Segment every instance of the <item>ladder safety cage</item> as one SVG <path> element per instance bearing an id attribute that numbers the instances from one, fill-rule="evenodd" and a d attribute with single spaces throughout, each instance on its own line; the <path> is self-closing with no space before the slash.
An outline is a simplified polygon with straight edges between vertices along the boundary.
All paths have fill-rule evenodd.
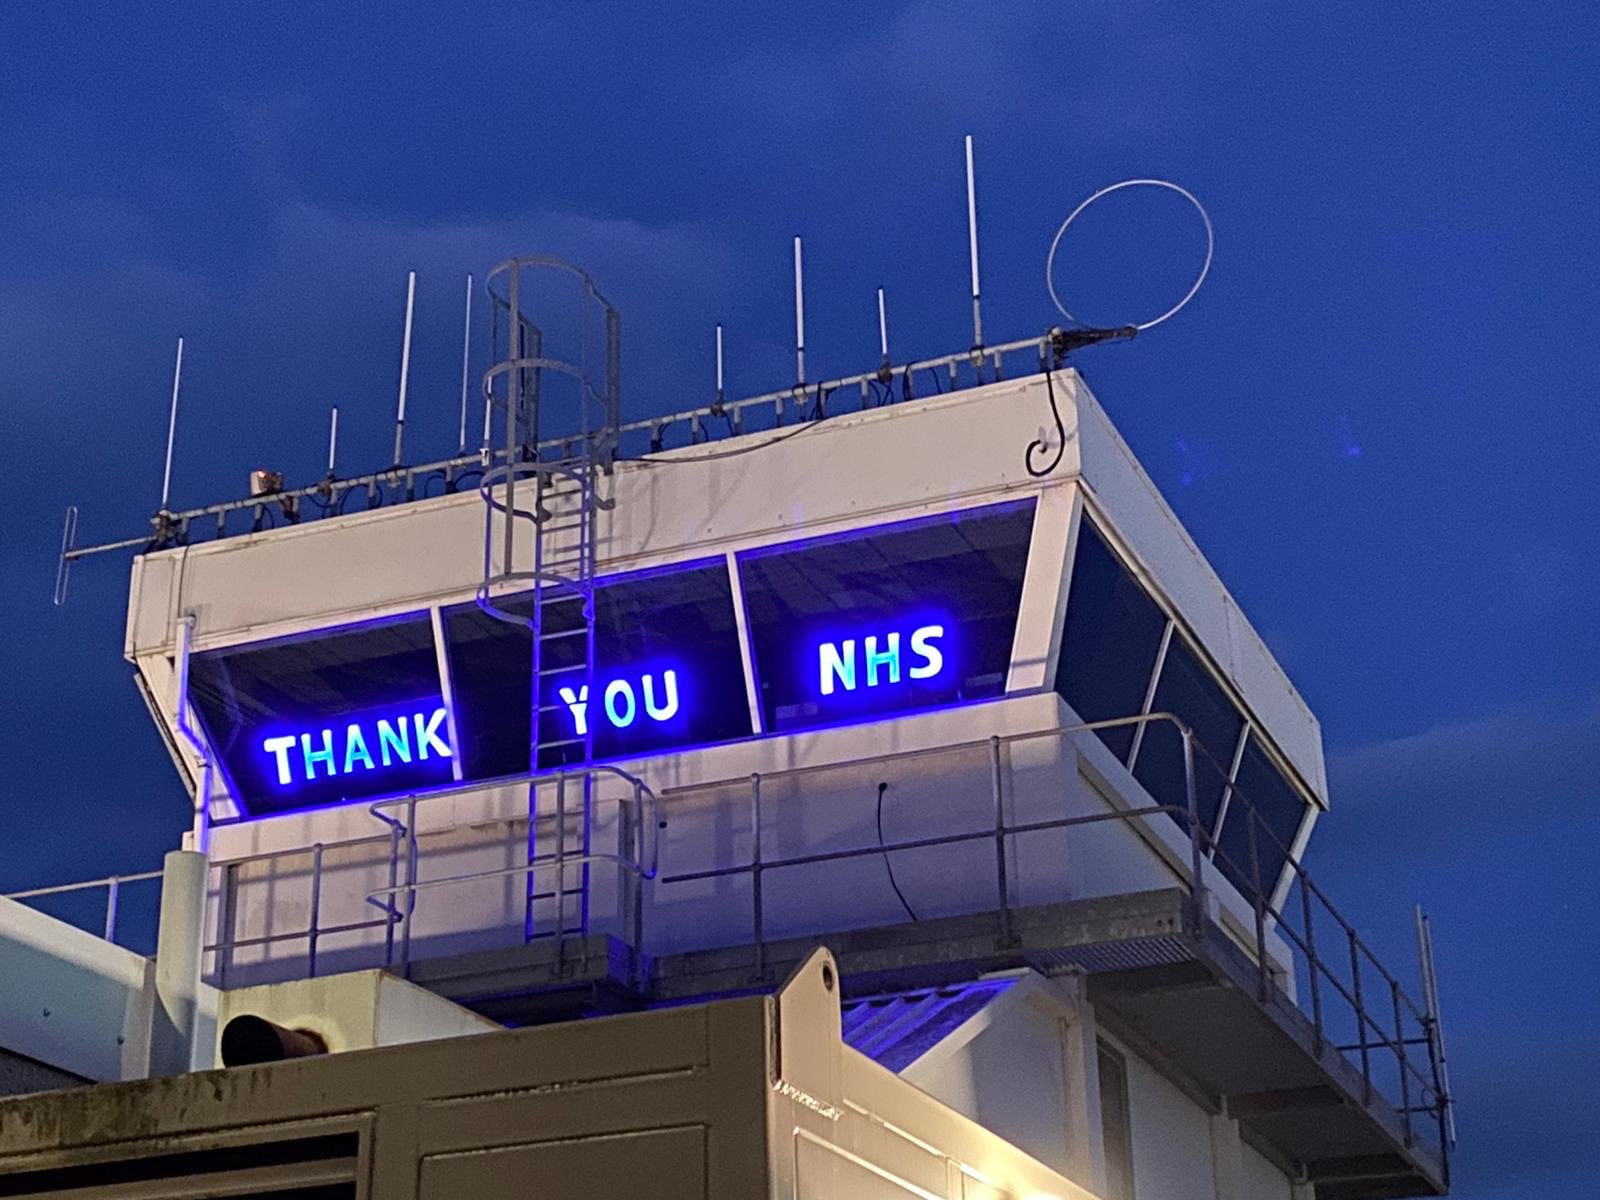
<path id="1" fill-rule="evenodd" d="M 612 470 L 618 439 L 620 391 L 620 316 L 583 269 L 550 255 L 506 259 L 489 273 L 485 285 L 491 308 L 491 361 L 482 379 L 487 411 L 479 493 L 485 505 L 483 575 L 475 599 L 486 614 L 530 631 L 529 772 L 590 764 L 594 754 L 588 725 L 566 732 L 560 695 L 590 696 L 594 681 L 596 514 L 614 503 L 599 493 L 598 478 Z M 549 851 L 539 844 L 538 786 L 530 783 L 525 937 L 562 936 L 568 931 L 567 904 L 576 904 L 575 932 L 587 934 L 594 782 L 591 772 L 579 774 L 576 798 L 570 795 L 565 771 L 555 779 L 555 815 Z M 537 912 L 541 899 L 532 867 L 549 861 L 555 874 L 551 928 L 543 928 Z M 496 420 L 500 431 L 500 462 L 492 450 Z M 567 886 L 571 866 L 578 868 L 576 886 Z M 551 292 L 563 287 L 568 295 L 552 302 Z"/>

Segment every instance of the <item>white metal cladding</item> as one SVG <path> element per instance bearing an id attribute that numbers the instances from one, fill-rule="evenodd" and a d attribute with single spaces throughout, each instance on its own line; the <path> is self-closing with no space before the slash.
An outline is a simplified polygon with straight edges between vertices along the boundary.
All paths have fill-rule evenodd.
<path id="1" fill-rule="evenodd" d="M 623 462 L 604 486 L 618 502 L 599 523 L 599 570 L 609 573 L 958 509 L 1084 481 L 1090 502 L 1153 590 L 1193 635 L 1319 800 L 1327 802 L 1319 725 L 1074 371 L 1065 371 L 1054 388 L 1068 434 L 1062 461 L 1042 483 L 1028 477 L 1023 450 L 1049 419 L 1044 380 L 1033 377 L 789 428 L 781 441 L 744 455 L 727 452 L 775 439 L 771 432 L 668 452 L 649 462 Z M 470 493 L 150 554 L 134 562 L 126 648 L 171 716 L 171 691 L 160 665 L 172 654 L 179 614 L 194 612 L 197 651 L 469 599 L 483 568 L 483 505 Z M 1019 627 L 1011 688 L 1041 687 L 1059 634 L 1059 620 L 1040 637 Z M 1031 561 L 1023 608 L 1059 612 L 1064 561 L 1057 560 L 1053 580 Z M 1068 547 L 1054 496 L 1040 505 L 1033 550 L 1058 554 Z"/>
<path id="2" fill-rule="evenodd" d="M 750 454 L 725 454 L 775 438 L 771 432 L 659 454 L 654 462 L 622 462 L 606 486 L 617 503 L 600 521 L 600 571 L 610 573 L 992 502 L 1083 478 L 1091 503 L 1154 592 L 1184 624 L 1317 797 L 1327 803 L 1319 725 L 1077 375 L 1063 370 L 1055 389 L 1068 435 L 1061 463 L 1043 484 L 1026 476 L 1021 453 L 1049 419 L 1043 378 L 1018 379 L 783 430 L 787 437 Z M 483 506 L 470 493 L 150 554 L 134 562 L 126 649 L 171 709 L 154 661 L 171 655 L 179 613 L 197 613 L 197 651 L 468 599 L 483 567 Z M 1013 663 L 1012 688 L 1043 685 L 1042 660 L 1055 652 L 1058 626 L 1024 646 L 1019 626 L 1019 660 Z M 1067 542 L 1057 524 L 1063 506 L 1041 505 L 1033 548 L 1060 555 Z M 1024 602 L 1057 606 L 1061 596 L 1030 590 Z"/>

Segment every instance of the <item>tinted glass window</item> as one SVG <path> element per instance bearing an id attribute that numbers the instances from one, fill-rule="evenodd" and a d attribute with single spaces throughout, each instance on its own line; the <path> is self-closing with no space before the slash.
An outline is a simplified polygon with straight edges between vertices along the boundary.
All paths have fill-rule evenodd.
<path id="1" fill-rule="evenodd" d="M 291 639 L 200 653 L 190 663 L 190 698 L 227 775 L 235 799 L 253 816 L 438 785 L 452 780 L 450 741 L 429 618 L 417 615 Z"/>
<path id="2" fill-rule="evenodd" d="M 539 767 L 582 762 L 588 737 L 596 760 L 750 736 L 752 732 L 730 583 L 724 561 L 713 563 L 601 580 L 596 589 L 593 687 L 584 684 L 585 643 L 580 605 L 560 596 L 545 603 L 541 673 Z M 527 772 L 531 761 L 532 633 L 527 627 L 498 620 L 471 603 L 447 611 L 446 632 L 465 768 L 470 779 Z M 531 596 L 501 601 L 502 609 L 530 617 Z"/>
<path id="3" fill-rule="evenodd" d="M 1069 591 L 1057 683 L 1058 691 L 1083 721 L 1089 722 L 1135 716 L 1142 712 L 1167 618 L 1123 566 L 1085 516 L 1080 527 Z M 1132 746 L 1135 726 L 1100 731 L 1100 738 L 1124 763 Z"/>
<path id="4" fill-rule="evenodd" d="M 1243 754 L 1219 839 L 1218 865 L 1247 897 L 1253 894 L 1249 825 L 1249 814 L 1253 812 L 1257 820 L 1256 839 L 1263 890 L 1269 899 L 1288 858 L 1307 806 L 1298 793 L 1271 762 L 1252 734 Z"/>
<path id="5" fill-rule="evenodd" d="M 1202 826 L 1208 833 L 1213 830 L 1243 726 L 1243 718 L 1180 636 L 1173 634 L 1153 699 L 1152 712 L 1171 712 L 1191 727 L 1195 735 L 1194 762 L 1197 807 Z M 1180 733 L 1171 722 L 1161 721 L 1147 724 L 1138 750 L 1133 774 L 1159 804 L 1186 806 L 1185 766 Z"/>
<path id="6" fill-rule="evenodd" d="M 861 719 L 882 713 L 991 698 L 1004 692 L 1033 519 L 1033 502 L 1029 500 L 747 553 L 739 561 L 765 726 L 767 733 Z"/>

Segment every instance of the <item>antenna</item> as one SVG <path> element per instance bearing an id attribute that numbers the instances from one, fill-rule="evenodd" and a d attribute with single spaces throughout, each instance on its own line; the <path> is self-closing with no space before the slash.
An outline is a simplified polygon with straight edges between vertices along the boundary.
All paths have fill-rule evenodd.
<path id="1" fill-rule="evenodd" d="M 889 358 L 887 332 L 885 297 L 884 289 L 880 286 L 877 290 L 878 319 L 879 323 L 881 363 L 886 367 L 890 362 Z"/>
<path id="2" fill-rule="evenodd" d="M 184 339 L 181 335 L 177 341 L 176 358 L 169 414 L 169 425 L 167 437 L 161 501 L 159 511 L 165 513 L 168 508 L 175 439 L 176 422 L 183 356 Z"/>
<path id="3" fill-rule="evenodd" d="M 327 472 L 330 479 L 334 478 L 337 443 L 339 410 L 336 404 L 331 410 L 328 452 Z"/>
<path id="4" fill-rule="evenodd" d="M 974 349 L 982 348 L 983 341 L 981 310 L 977 221 L 973 148 L 973 137 L 969 133 L 965 139 L 966 184 L 968 217 L 971 283 L 974 335 Z"/>
<path id="5" fill-rule="evenodd" d="M 715 327 L 716 390 L 716 403 L 719 408 L 724 402 L 724 367 L 723 326 L 719 322 Z"/>
<path id="6" fill-rule="evenodd" d="M 393 465 L 398 467 L 402 460 L 403 431 L 405 420 L 408 381 L 413 322 L 416 273 L 412 270 L 408 275 L 408 284 L 395 435 Z"/>
<path id="7" fill-rule="evenodd" d="M 798 235 L 794 239 L 794 269 L 796 336 L 796 354 L 797 385 L 805 384 L 805 355 L 802 241 Z"/>
<path id="8" fill-rule="evenodd" d="M 466 293 L 461 378 L 460 420 L 458 448 L 458 454 L 465 454 L 467 429 L 470 344 L 473 276 L 469 272 L 466 277 Z"/>

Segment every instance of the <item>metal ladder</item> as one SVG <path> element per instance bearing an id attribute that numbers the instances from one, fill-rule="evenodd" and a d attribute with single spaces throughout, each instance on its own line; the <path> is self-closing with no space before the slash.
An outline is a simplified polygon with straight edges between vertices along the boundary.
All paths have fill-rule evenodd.
<path id="1" fill-rule="evenodd" d="M 529 770 L 554 773 L 554 811 L 547 821 L 539 812 L 540 778 L 529 783 L 525 940 L 588 934 L 589 865 L 594 801 L 594 775 L 586 770 L 574 781 L 561 770 L 593 762 L 593 726 L 577 727 L 562 690 L 581 703 L 594 696 L 596 516 L 612 503 L 599 494 L 598 478 L 610 473 L 617 441 L 620 364 L 620 317 L 584 271 L 560 259 L 537 256 L 507 260 L 490 271 L 486 284 L 492 307 L 492 364 L 482 380 L 492 414 L 504 423 L 499 464 L 487 461 L 479 490 L 485 503 L 484 570 L 476 601 L 487 614 L 527 629 L 530 639 Z M 525 285 L 530 274 L 542 282 L 565 273 L 578 287 L 576 354 L 561 357 L 549 345 L 545 330 L 529 318 Z M 589 326 L 596 315 L 603 325 L 603 355 L 591 352 Z M 539 856 L 552 861 L 553 882 L 541 885 L 531 864 Z M 552 391 L 570 396 L 569 412 L 547 413 L 558 401 Z M 554 914 L 548 922 L 538 920 L 541 903 L 549 901 Z M 584 860 L 574 874 L 563 862 L 569 855 Z M 551 431 L 551 415 L 569 427 Z M 577 798 L 569 794 L 571 783 L 581 781 Z M 558 439 L 554 453 L 548 446 L 553 431 Z"/>

